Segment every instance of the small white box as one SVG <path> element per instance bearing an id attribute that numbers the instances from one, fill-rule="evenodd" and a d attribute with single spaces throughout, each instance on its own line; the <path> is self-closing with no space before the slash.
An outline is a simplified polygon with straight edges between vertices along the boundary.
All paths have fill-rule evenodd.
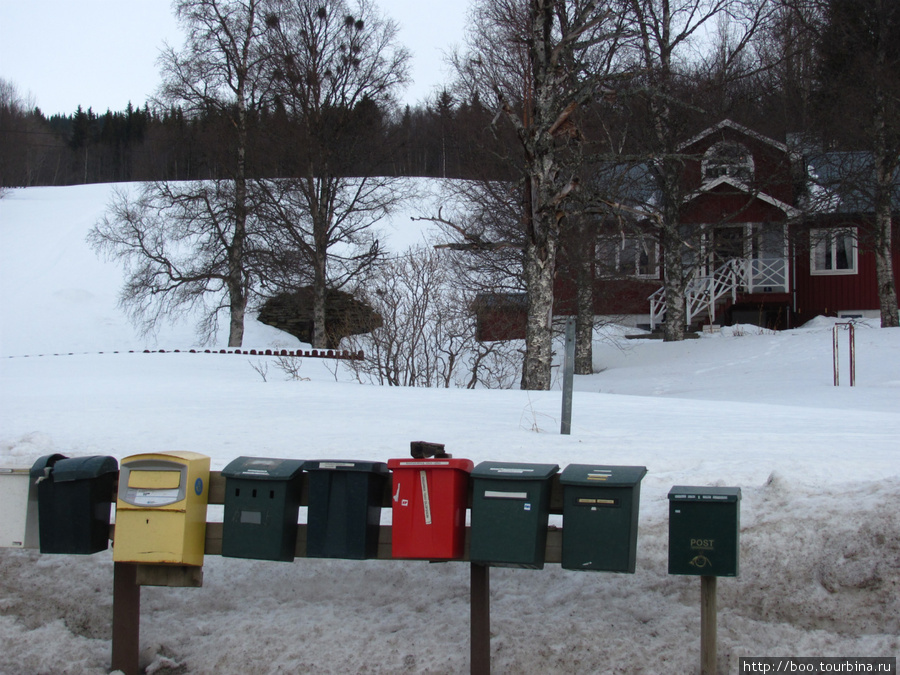
<path id="1" fill-rule="evenodd" d="M 39 548 L 37 487 L 30 482 L 30 469 L 8 468 L 0 468 L 0 547 L 9 548 Z"/>

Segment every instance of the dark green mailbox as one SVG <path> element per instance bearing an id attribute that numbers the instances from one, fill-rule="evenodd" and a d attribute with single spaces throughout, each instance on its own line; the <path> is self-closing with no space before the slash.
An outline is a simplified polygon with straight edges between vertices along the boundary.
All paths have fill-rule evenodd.
<path id="1" fill-rule="evenodd" d="M 698 487 L 674 486 L 669 493 L 669 551 L 668 574 L 734 577 L 739 573 L 739 542 L 741 489 L 734 487 Z"/>
<path id="2" fill-rule="evenodd" d="M 387 464 L 380 462 L 340 460 L 307 461 L 305 468 L 309 475 L 306 553 L 308 557 L 361 559 L 377 557 L 381 510 L 389 474 Z"/>
<path id="3" fill-rule="evenodd" d="M 487 462 L 481 462 L 471 471 L 472 487 L 470 558 L 472 562 L 497 566 L 542 569 L 544 564 L 549 508 L 550 478 L 558 472 L 558 465 Z"/>
<path id="4" fill-rule="evenodd" d="M 283 561 L 294 561 L 304 460 L 245 457 L 239 457 L 228 464 L 220 473 L 226 480 L 222 548 L 222 556 L 230 557 Z"/>
<path id="5" fill-rule="evenodd" d="M 114 497 L 113 491 L 118 469 L 117 459 L 110 456 L 95 456 L 67 458 L 59 453 L 42 457 L 31 467 L 30 478 L 37 485 L 40 552 L 47 553 L 90 554 L 108 549 L 111 506 Z"/>
<path id="6" fill-rule="evenodd" d="M 564 495 L 562 550 L 562 567 L 568 569 L 634 573 L 635 569 L 641 480 L 648 470 L 642 466 L 604 466 L 575 464 L 566 467 L 560 477 Z"/>

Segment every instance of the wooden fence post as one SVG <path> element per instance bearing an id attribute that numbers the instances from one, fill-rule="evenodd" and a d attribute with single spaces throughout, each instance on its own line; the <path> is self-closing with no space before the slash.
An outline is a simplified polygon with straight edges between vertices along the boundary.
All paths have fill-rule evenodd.
<path id="1" fill-rule="evenodd" d="M 139 645 L 140 599 L 141 588 L 137 583 L 137 564 L 114 562 L 113 618 L 111 670 L 121 670 L 126 675 L 139 675 Z"/>
<path id="2" fill-rule="evenodd" d="M 470 628 L 471 632 L 470 643 L 470 671 L 472 675 L 490 675 L 490 591 L 489 566 L 475 563 L 471 563 L 471 590 L 470 609 L 471 615 Z"/>
<path id="3" fill-rule="evenodd" d="M 701 576 L 701 675 L 716 675 L 717 647 L 717 576 Z"/>

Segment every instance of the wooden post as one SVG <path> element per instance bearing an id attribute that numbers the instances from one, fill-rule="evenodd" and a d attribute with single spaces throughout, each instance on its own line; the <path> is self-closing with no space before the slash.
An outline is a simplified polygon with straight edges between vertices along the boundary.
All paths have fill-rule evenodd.
<path id="1" fill-rule="evenodd" d="M 489 566 L 475 563 L 471 563 L 471 590 L 470 609 L 471 615 L 470 628 L 471 632 L 470 643 L 470 671 L 472 675 L 490 675 L 490 593 Z"/>
<path id="2" fill-rule="evenodd" d="M 137 583 L 137 564 L 114 562 L 114 569 L 112 650 L 111 663 L 111 670 L 119 670 L 128 675 L 139 675 L 139 655 L 140 587 Z"/>
<path id="3" fill-rule="evenodd" d="M 701 675 L 716 675 L 717 647 L 717 600 L 716 596 L 717 576 L 701 576 Z"/>

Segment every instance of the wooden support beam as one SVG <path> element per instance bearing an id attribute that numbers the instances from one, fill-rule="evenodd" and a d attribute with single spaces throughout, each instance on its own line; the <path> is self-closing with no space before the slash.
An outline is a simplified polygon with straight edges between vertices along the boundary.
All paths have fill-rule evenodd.
<path id="1" fill-rule="evenodd" d="M 126 675 L 139 675 L 139 655 L 140 587 L 137 583 L 136 576 L 137 564 L 114 562 L 113 614 L 111 670 L 120 670 Z"/>
<path id="2" fill-rule="evenodd" d="M 491 663 L 490 632 L 490 567 L 482 564 L 472 563 L 471 568 L 470 630 L 470 669 L 471 675 L 490 675 Z"/>
<path id="3" fill-rule="evenodd" d="M 701 675 L 716 675 L 717 647 L 717 576 L 701 576 Z"/>

